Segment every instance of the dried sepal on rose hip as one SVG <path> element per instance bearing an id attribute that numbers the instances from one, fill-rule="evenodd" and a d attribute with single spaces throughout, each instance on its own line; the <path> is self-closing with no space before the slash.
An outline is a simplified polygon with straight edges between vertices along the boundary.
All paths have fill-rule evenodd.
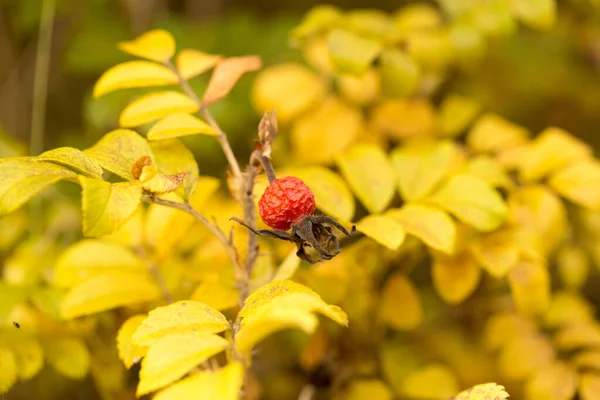
<path id="1" fill-rule="evenodd" d="M 298 246 L 297 256 L 311 263 L 332 259 L 340 252 L 338 238 L 332 233 L 332 226 L 350 237 L 355 231 L 354 225 L 350 232 L 334 219 L 325 215 L 313 215 L 316 205 L 313 192 L 303 181 L 296 177 L 289 176 L 284 178 L 276 179 L 269 185 L 259 200 L 259 213 L 264 223 L 274 229 L 256 230 L 238 218 L 234 217 L 230 218 L 241 224 L 258 235 L 286 240 L 294 243 Z M 319 254 L 318 258 L 314 259 L 309 256 L 305 249 L 308 246 L 314 248 Z"/>

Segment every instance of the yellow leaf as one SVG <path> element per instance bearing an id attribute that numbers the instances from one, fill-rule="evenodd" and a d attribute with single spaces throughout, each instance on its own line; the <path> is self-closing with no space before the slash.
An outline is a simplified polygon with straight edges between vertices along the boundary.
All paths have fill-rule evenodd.
<path id="1" fill-rule="evenodd" d="M 166 306 L 156 308 L 149 313 L 147 318 L 143 321 L 141 326 L 136 330 L 132 337 L 132 342 L 139 346 L 150 346 L 166 335 L 196 331 L 206 333 L 218 333 L 230 328 L 228 321 L 219 311 L 215 310 L 200 302 L 194 301 L 180 301 Z"/>
<path id="2" fill-rule="evenodd" d="M 184 172 L 172 175 L 159 174 L 155 166 L 151 164 L 143 166 L 139 180 L 142 184 L 142 188 L 147 192 L 155 194 L 161 194 L 175 191 L 183 183 L 186 173 Z"/>
<path id="3" fill-rule="evenodd" d="M 328 33 L 327 42 L 331 60 L 335 68 L 340 72 L 347 72 L 357 74 L 363 73 L 370 67 L 372 63 L 382 50 L 382 46 L 381 42 L 361 36 L 349 30 L 335 28 Z"/>
<path id="4" fill-rule="evenodd" d="M 434 260 L 432 273 L 434 285 L 441 298 L 450 304 L 456 304 L 460 303 L 473 293 L 479 283 L 481 275 L 481 269 L 472 256 L 468 252 L 464 252 L 454 257 L 439 257 Z"/>
<path id="5" fill-rule="evenodd" d="M 357 230 L 363 233 L 367 236 L 373 239 L 380 244 L 392 250 L 397 250 L 403 242 L 405 237 L 405 231 L 402 225 L 392 218 L 380 215 L 370 215 L 360 220 L 356 225 Z"/>
<path id="6" fill-rule="evenodd" d="M 355 104 L 363 106 L 370 104 L 377 100 L 380 94 L 381 84 L 381 77 L 378 70 L 374 68 L 371 68 L 363 74 L 358 76 L 351 74 L 343 74 L 337 77 L 338 79 L 338 88 L 343 97 Z"/>
<path id="7" fill-rule="evenodd" d="M 436 28 L 442 25 L 443 19 L 438 9 L 432 5 L 415 3 L 416 4 L 409 4 L 404 6 L 394 13 L 394 21 L 397 32 L 404 33 L 416 30 Z"/>
<path id="8" fill-rule="evenodd" d="M 498 362 L 498 367 L 503 376 L 512 380 L 521 380 L 526 378 L 540 368 L 551 363 L 555 356 L 555 351 L 551 342 L 546 338 L 539 334 L 516 336 L 502 348 Z M 514 360 L 519 360 L 518 364 Z"/>
<path id="9" fill-rule="evenodd" d="M 190 298 L 192 300 L 201 302 L 217 310 L 224 310 L 232 308 L 238 305 L 239 297 L 239 293 L 233 286 L 227 285 L 219 280 L 217 276 L 213 275 L 211 277 L 206 279 L 195 289 Z"/>
<path id="10" fill-rule="evenodd" d="M 17 368 L 16 358 L 13 352 L 9 348 L 2 346 L 0 349 L 0 370 L 3 372 L 0 375 L 0 394 L 4 394 L 8 392 L 12 386 L 16 383 L 18 377 Z"/>
<path id="11" fill-rule="evenodd" d="M 575 292 L 560 291 L 554 294 L 549 308 L 544 316 L 544 321 L 545 325 L 551 328 L 556 328 L 582 322 L 593 320 L 594 308 L 592 304 L 587 301 L 584 297 Z"/>
<path id="12" fill-rule="evenodd" d="M 244 373 L 244 368 L 241 363 L 234 361 L 228 364 L 224 367 L 214 371 L 205 371 L 192 375 L 169 387 L 157 393 L 153 398 L 155 400 L 189 400 L 208 399 L 231 400 L 238 400 L 242 388 Z"/>
<path id="13" fill-rule="evenodd" d="M 22 336 L 15 340 L 13 348 L 18 374 L 20 380 L 25 381 L 31 379 L 40 372 L 44 365 L 44 356 L 42 347 L 38 340 L 32 337 Z M 3 373 L 6 369 L 2 368 Z M 2 392 L 1 387 L 0 388 L 0 392 Z"/>
<path id="14" fill-rule="evenodd" d="M 520 247 L 514 230 L 508 229 L 504 229 L 498 231 L 485 234 L 474 239 L 470 244 L 470 248 L 475 258 L 490 274 L 496 278 L 502 278 L 515 266 L 518 261 L 520 253 Z"/>
<path id="15" fill-rule="evenodd" d="M 211 69 L 222 60 L 222 56 L 205 53 L 194 49 L 183 49 L 177 54 L 176 61 L 177 70 L 184 79 L 189 79 L 201 74 Z"/>
<path id="16" fill-rule="evenodd" d="M 526 143 L 530 133 L 525 129 L 506 120 L 494 114 L 488 113 L 479 118 L 471 129 L 467 136 L 467 145 L 476 152 L 485 153 L 492 152 L 496 152 L 519 146 Z"/>
<path id="17" fill-rule="evenodd" d="M 486 183 L 478 178 L 465 174 L 456 174 L 449 179 L 441 188 L 432 195 L 430 200 L 442 208 L 453 214 L 459 219 L 469 225 L 481 231 L 490 231 L 496 229 L 504 222 L 507 212 L 507 207 L 499 193 Z"/>
<path id="18" fill-rule="evenodd" d="M 363 118 L 359 110 L 346 104 L 334 97 L 330 97 L 322 102 L 319 107 L 307 112 L 295 120 L 290 132 L 290 140 L 294 153 L 302 160 L 312 164 L 328 164 L 334 161 L 335 157 L 347 149 L 351 144 L 355 142 L 364 123 Z"/>
<path id="19" fill-rule="evenodd" d="M 451 398 L 450 400 L 480 400 L 484 399 L 497 400 L 503 400 L 508 399 L 509 395 L 505 390 L 504 386 L 493 383 L 487 383 L 485 384 L 479 384 L 472 387 L 468 389 L 463 391 L 456 396 Z"/>
<path id="20" fill-rule="evenodd" d="M 309 69 L 299 64 L 293 63 L 284 63 L 269 67 L 257 75 L 252 91 L 252 98 L 254 106 L 260 113 L 276 109 L 278 120 L 282 123 L 288 122 L 309 109 L 325 96 L 326 88 L 325 82 L 317 75 Z M 289 95 L 294 92 L 294 96 Z"/>
<path id="21" fill-rule="evenodd" d="M 176 113 L 192 113 L 198 111 L 198 106 L 196 102 L 185 94 L 175 91 L 163 91 L 148 94 L 137 99 L 128 105 L 120 114 L 119 123 L 123 128 L 136 127 Z"/>
<path id="22" fill-rule="evenodd" d="M 79 180 L 82 187 L 83 231 L 84 236 L 102 236 L 113 232 L 121 226 L 133 215 L 141 201 L 141 189 L 139 185 L 132 182 L 114 183 L 114 184 L 96 179 L 79 176 Z"/>
<path id="23" fill-rule="evenodd" d="M 229 344 L 228 340 L 216 335 L 191 331 L 183 333 L 173 333 L 160 339 L 151 346 L 142 362 L 140 373 L 140 380 L 136 394 L 140 396 L 161 388 L 179 379 L 192 369 L 225 349 Z"/>
<path id="24" fill-rule="evenodd" d="M 507 188 L 513 188 L 513 182 L 501 165 L 493 159 L 484 155 L 480 155 L 470 159 L 465 166 L 465 172 L 482 180 L 494 187 Z"/>
<path id="25" fill-rule="evenodd" d="M 134 40 L 119 43 L 118 48 L 123 51 L 132 55 L 158 62 L 166 62 L 175 54 L 175 40 L 169 32 L 157 29 L 149 31 L 141 35 Z"/>
<path id="26" fill-rule="evenodd" d="M 435 112 L 429 100 L 421 99 L 395 99 L 381 102 L 373 110 L 371 120 L 372 127 L 377 131 L 399 140 L 416 137 L 426 137 L 432 135 L 435 129 Z"/>
<path id="27" fill-rule="evenodd" d="M 149 348 L 138 346 L 132 343 L 132 336 L 142 322 L 146 317 L 146 315 L 136 315 L 129 318 L 122 324 L 118 332 L 116 340 L 117 340 L 117 348 L 120 358 L 128 369 L 135 364 L 137 364 L 146 354 Z"/>
<path id="28" fill-rule="evenodd" d="M 54 284 L 59 287 L 70 287 L 84 280 L 96 275 L 115 272 L 143 272 L 148 269 L 139 258 L 130 250 L 117 244 L 102 240 L 88 240 L 78 242 L 65 250 L 56 261 L 54 276 Z"/>
<path id="29" fill-rule="evenodd" d="M 380 10 L 372 9 L 358 9 L 348 11 L 344 17 L 344 25 L 354 32 L 355 32 L 362 36 L 383 40 L 392 40 L 393 38 L 394 24 L 389 14 Z"/>
<path id="30" fill-rule="evenodd" d="M 143 156 L 148 156 L 153 159 L 147 140 L 132 130 L 122 129 L 117 129 L 108 133 L 92 147 L 84 151 L 85 154 L 105 169 L 127 180 L 133 180 L 131 170 L 133 164 Z"/>
<path id="31" fill-rule="evenodd" d="M 93 97 L 97 98 L 105 94 L 116 90 L 129 88 L 173 85 L 178 83 L 177 75 L 167 67 L 150 61 L 145 61 L 140 60 L 125 62 L 112 67 L 103 74 L 96 83 L 93 90 Z"/>
<path id="32" fill-rule="evenodd" d="M 337 158 L 337 162 L 342 174 L 354 192 L 357 196 L 370 212 L 375 213 L 383 211 L 389 204 L 394 196 L 395 188 L 395 181 L 394 172 L 390 162 L 382 149 L 375 145 L 371 144 L 358 144 L 353 147 Z"/>
<path id="33" fill-rule="evenodd" d="M 564 362 L 556 361 L 537 370 L 532 377 L 528 380 L 525 389 L 527 400 L 536 400 L 540 399 L 549 400 L 571 400 L 575 396 L 579 379 L 575 370 Z"/>
<path id="34" fill-rule="evenodd" d="M 406 97 L 412 95 L 418 88 L 421 76 L 421 72 L 417 63 L 406 53 L 395 48 L 390 48 L 382 51 L 380 64 L 381 84 L 383 95 L 387 97 L 398 98 Z"/>
<path id="35" fill-rule="evenodd" d="M 73 169 L 90 177 L 102 179 L 103 171 L 101 167 L 84 153 L 81 150 L 69 147 L 61 147 L 47 151 L 39 155 L 36 159 L 38 159 L 62 165 Z"/>
<path id="36" fill-rule="evenodd" d="M 592 148 L 562 129 L 552 127 L 546 129 L 530 143 L 523 158 L 522 157 L 520 168 L 520 176 L 522 180 L 527 181 L 538 180 L 572 163 L 592 158 Z"/>
<path id="37" fill-rule="evenodd" d="M 362 379 L 352 381 L 349 386 L 346 393 L 345 400 L 362 400 L 367 399 L 390 400 L 394 397 L 387 385 L 380 380 L 374 379 Z"/>
<path id="38" fill-rule="evenodd" d="M 44 344 L 44 351 L 48 362 L 56 371 L 65 376 L 72 379 L 82 379 L 87 376 L 90 368 L 90 353 L 83 340 L 77 337 L 61 337 L 57 338 L 53 338 Z"/>
<path id="39" fill-rule="evenodd" d="M 243 307 L 238 314 L 239 317 L 245 317 L 249 316 L 261 307 L 267 304 L 274 298 L 288 295 L 292 293 L 314 293 L 310 288 L 290 280 L 282 280 L 278 281 L 274 281 L 262 286 L 248 296 L 245 301 Z"/>
<path id="40" fill-rule="evenodd" d="M 490 317 L 486 323 L 483 338 L 486 347 L 491 350 L 499 350 L 509 343 L 518 338 L 532 336 L 537 330 L 537 326 L 532 320 L 518 314 L 509 312 L 500 312 Z"/>
<path id="41" fill-rule="evenodd" d="M 417 31 L 408 34 L 405 40 L 407 44 L 407 54 L 414 60 L 427 72 L 432 72 L 443 71 L 452 60 L 454 53 L 452 38 L 448 29 L 440 28 Z"/>
<path id="42" fill-rule="evenodd" d="M 521 261 L 514 266 L 509 272 L 508 279 L 513 299 L 518 310 L 523 313 L 530 314 L 540 314 L 547 310 L 550 302 L 550 280 L 549 273 L 546 267 L 536 263 Z"/>
<path id="43" fill-rule="evenodd" d="M 296 255 L 297 250 L 294 248 L 287 256 L 282 263 L 281 263 L 271 281 L 278 281 L 291 279 L 299 267 L 301 259 Z"/>
<path id="44" fill-rule="evenodd" d="M 72 179 L 76 177 L 74 173 L 65 168 L 54 164 L 43 162 L 33 162 L 26 158 L 9 158 L 7 159 L 0 159 L 0 217 L 15 211 L 35 195 L 48 186 L 62 179 Z"/>
<path id="45" fill-rule="evenodd" d="M 213 135 L 214 137 L 217 133 L 213 128 L 205 122 L 198 118 L 192 115 L 183 113 L 178 113 L 176 114 L 172 114 L 158 121 L 149 131 L 147 135 L 149 140 L 161 140 L 178 137 L 199 134 Z"/>
<path id="46" fill-rule="evenodd" d="M 459 389 L 457 378 L 453 372 L 446 366 L 441 364 L 429 364 L 413 372 L 407 376 L 405 381 L 402 386 L 402 394 L 413 399 L 435 400 L 434 399 L 444 400 L 456 393 Z"/>
<path id="47" fill-rule="evenodd" d="M 169 175 L 185 173 L 183 184 L 175 193 L 184 199 L 188 199 L 195 191 L 199 178 L 199 169 L 195 158 L 191 151 L 177 139 L 163 140 L 150 142 L 150 148 L 155 157 L 157 169 L 159 173 Z"/>
<path id="48" fill-rule="evenodd" d="M 450 94 L 444 98 L 441 104 L 438 119 L 438 123 L 441 134 L 445 136 L 454 137 L 462 133 L 478 114 L 480 110 L 481 106 L 475 99 L 457 94 Z"/>
<path id="49" fill-rule="evenodd" d="M 227 58 L 220 62 L 215 68 L 203 97 L 202 102 L 205 106 L 216 102 L 226 97 L 236 84 L 239 79 L 247 72 L 256 71 L 262 67 L 262 59 L 258 56 L 245 56 L 241 57 L 235 57 Z"/>
<path id="50" fill-rule="evenodd" d="M 312 8 L 306 13 L 304 15 L 300 24 L 293 29 L 290 34 L 291 39 L 295 41 L 299 41 L 306 38 L 327 30 L 341 20 L 343 15 L 341 10 L 339 8 L 329 5 L 319 5 Z"/>
<path id="51" fill-rule="evenodd" d="M 592 372 L 588 372 L 582 374 L 580 378 L 579 387 L 579 395 L 581 400 L 596 400 L 600 399 L 600 374 Z"/>
<path id="52" fill-rule="evenodd" d="M 149 302 L 158 299 L 161 295 L 160 290 L 150 275 L 133 272 L 113 272 L 94 276 L 80 283 L 72 288 L 63 299 L 61 305 L 61 316 L 65 319 L 72 319 L 80 316 L 92 314 L 126 305 Z"/>
<path id="53" fill-rule="evenodd" d="M 581 369 L 593 369 L 597 370 L 600 369 L 600 351 L 596 350 L 585 350 L 580 352 L 579 352 L 573 357 L 572 361 L 575 366 Z"/>
<path id="54" fill-rule="evenodd" d="M 594 210 L 600 209 L 600 163 L 594 160 L 590 161 L 583 161 L 566 167 L 558 171 L 555 175 L 550 178 L 549 185 L 562 196 L 581 206 Z"/>
<path id="55" fill-rule="evenodd" d="M 558 332 L 554 339 L 558 349 L 571 350 L 583 347 L 600 347 L 600 326 L 592 321 L 589 322 L 581 322 L 564 328 Z"/>
<path id="56" fill-rule="evenodd" d="M 431 193 L 434 188 L 446 177 L 455 166 L 458 155 L 458 151 L 455 145 L 449 141 L 443 141 L 435 143 L 431 142 L 421 143 L 414 145 L 408 145 L 398 148 L 392 152 L 391 159 L 396 173 L 400 195 L 407 200 L 412 200 L 421 198 Z"/>
<path id="57" fill-rule="evenodd" d="M 415 236 L 420 239 L 428 246 L 441 251 L 447 254 L 452 254 L 455 250 L 457 234 L 455 224 L 451 217 L 445 212 L 435 207 L 419 204 L 408 203 L 401 208 L 388 210 L 385 215 L 397 220 L 407 233 Z"/>
<path id="58" fill-rule="evenodd" d="M 397 274 L 388 279 L 383 289 L 381 301 L 379 307 L 379 315 L 382 320 L 394 328 L 400 330 L 411 330 L 417 328 L 421 323 L 423 319 L 423 313 L 422 306 L 417 289 L 416 289 L 408 278 L 402 274 Z"/>
<path id="59" fill-rule="evenodd" d="M 585 250 L 578 246 L 569 244 L 559 248 L 556 258 L 558 272 L 562 282 L 567 289 L 572 289 L 577 290 L 581 289 L 586 282 L 590 271 L 590 260 Z"/>
<path id="60" fill-rule="evenodd" d="M 516 16 L 525 24 L 533 28 L 542 30 L 550 28 L 555 25 L 557 12 L 556 7 L 556 2 L 553 0 L 516 0 L 511 3 Z"/>

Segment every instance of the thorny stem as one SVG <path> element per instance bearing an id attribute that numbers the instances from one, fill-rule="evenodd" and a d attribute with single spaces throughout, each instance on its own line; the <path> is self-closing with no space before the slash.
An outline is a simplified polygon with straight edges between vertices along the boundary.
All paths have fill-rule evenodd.
<path id="1" fill-rule="evenodd" d="M 173 302 L 173 298 L 169 290 L 163 277 L 160 272 L 156 263 L 149 259 L 146 252 L 143 247 L 139 246 L 135 248 L 135 251 L 138 256 L 146 265 L 153 276 L 156 282 L 160 288 L 164 299 L 169 304 Z"/>

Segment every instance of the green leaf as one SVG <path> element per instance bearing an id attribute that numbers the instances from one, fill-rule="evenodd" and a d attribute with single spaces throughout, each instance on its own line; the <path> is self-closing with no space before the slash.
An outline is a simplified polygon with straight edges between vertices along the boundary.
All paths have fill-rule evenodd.
<path id="1" fill-rule="evenodd" d="M 380 244 L 392 250 L 397 250 L 404 241 L 405 237 L 405 231 L 402 225 L 394 219 L 387 216 L 377 215 L 370 215 L 360 220 L 356 225 L 357 230 L 363 233 L 367 236 L 373 239 Z"/>
<path id="2" fill-rule="evenodd" d="M 382 45 L 379 41 L 365 38 L 351 31 L 336 28 L 329 33 L 327 39 L 328 48 L 330 53 L 331 60 L 339 72 L 346 72 L 358 74 L 364 73 L 370 66 L 382 50 Z"/>
<path id="3" fill-rule="evenodd" d="M 200 302 L 194 301 L 180 301 L 175 303 L 152 310 L 133 335 L 133 343 L 139 346 L 151 346 L 164 336 L 177 333 L 183 333 L 195 331 L 206 333 L 219 333 L 231 327 L 226 318 L 218 311 Z"/>
<path id="4" fill-rule="evenodd" d="M 414 93 L 418 87 L 421 75 L 419 67 L 412 58 L 402 51 L 395 49 L 387 49 L 382 52 L 380 69 L 381 77 L 381 85 L 383 94 L 388 97 L 405 97 Z"/>
<path id="5" fill-rule="evenodd" d="M 357 144 L 336 159 L 342 174 L 354 192 L 370 212 L 375 213 L 383 211 L 389 204 L 394 196 L 395 188 L 395 175 L 391 164 L 386 155 L 380 147 L 373 144 Z"/>
<path id="6" fill-rule="evenodd" d="M 391 160 L 395 170 L 398 181 L 399 192 L 402 197 L 407 200 L 413 200 L 421 198 L 431 193 L 436 186 L 448 175 L 456 163 L 458 155 L 458 151 L 455 145 L 449 141 L 443 141 L 435 143 L 430 142 L 404 146 L 393 151 L 391 155 Z"/>
<path id="7" fill-rule="evenodd" d="M 105 169 L 127 180 L 133 180 L 131 169 L 133 164 L 143 156 L 149 156 L 154 161 L 153 156 L 151 152 L 147 140 L 132 130 L 122 129 L 117 129 L 108 133 L 92 147 L 84 151 L 86 155 L 99 164 Z"/>
<path id="8" fill-rule="evenodd" d="M 48 362 L 56 371 L 65 376 L 72 379 L 83 379 L 89 372 L 91 361 L 89 351 L 82 338 L 76 337 L 56 337 L 44 343 L 44 351 Z"/>
<path id="9" fill-rule="evenodd" d="M 63 167 L 54 164 L 43 162 L 34 162 L 28 158 L 12 158 L 0 160 L 0 217 L 1 217 L 14 211 L 20 207 L 32 197 L 48 186 L 62 179 L 74 179 L 76 174 Z"/>
<path id="10" fill-rule="evenodd" d="M 165 336 L 151 346 L 142 362 L 140 373 L 140 380 L 136 394 L 140 396 L 154 391 L 172 383 L 182 377 L 192 369 L 208 359 L 226 349 L 230 342 L 218 335 L 191 331 L 193 332 L 176 333 Z"/>
<path id="11" fill-rule="evenodd" d="M 4 346 L 0 346 L 0 370 L 3 372 L 0 375 L 0 394 L 7 393 L 12 386 L 16 383 L 18 376 L 16 359 L 14 353 L 8 348 Z"/>
<path id="12" fill-rule="evenodd" d="M 119 122 L 121 126 L 126 128 L 139 126 L 165 117 L 172 114 L 179 113 L 192 113 L 198 111 L 198 106 L 196 102 L 188 96 L 180 92 L 174 91 L 164 91 L 158 92 L 150 93 L 137 99 L 131 103 L 124 109 L 120 115 Z"/>
<path id="13" fill-rule="evenodd" d="M 79 178 L 82 188 L 83 232 L 85 236 L 100 236 L 112 233 L 121 226 L 133 215 L 141 201 L 141 188 L 136 182 L 128 182 L 111 184 L 111 183 L 95 179 L 80 176 Z"/>
<path id="14" fill-rule="evenodd" d="M 129 249 L 117 244 L 102 240 L 83 240 L 66 249 L 66 250 L 61 254 L 56 263 L 54 274 L 54 284 L 59 287 L 70 287 L 83 281 L 93 276 L 109 273 L 118 272 L 125 272 L 140 273 L 147 270 L 145 264 Z"/>
<path id="15" fill-rule="evenodd" d="M 69 147 L 62 147 L 47 151 L 39 155 L 37 158 L 46 161 L 59 164 L 73 169 L 90 177 L 102 179 L 103 171 L 101 167 L 84 153 L 81 150 Z"/>
<path id="16" fill-rule="evenodd" d="M 61 304 L 61 316 L 65 319 L 72 319 L 80 316 L 93 314 L 103 311 L 127 305 L 150 302 L 158 299 L 161 295 L 160 290 L 149 273 L 127 272 L 113 272 L 94 276 L 74 286 L 64 298 Z"/>
<path id="17" fill-rule="evenodd" d="M 466 174 L 458 174 L 453 176 L 436 192 L 431 196 L 430 200 L 444 209 L 455 215 L 459 219 L 481 231 L 491 231 L 503 224 L 507 213 L 507 207 L 500 194 L 482 180 Z"/>
<path id="18" fill-rule="evenodd" d="M 181 195 L 182 199 L 187 199 L 194 193 L 199 177 L 199 169 L 194 155 L 177 139 L 170 140 L 163 140 L 154 142 L 150 142 L 150 148 L 155 157 L 157 169 L 159 173 L 167 175 L 185 173 L 183 186 L 174 193 Z"/>

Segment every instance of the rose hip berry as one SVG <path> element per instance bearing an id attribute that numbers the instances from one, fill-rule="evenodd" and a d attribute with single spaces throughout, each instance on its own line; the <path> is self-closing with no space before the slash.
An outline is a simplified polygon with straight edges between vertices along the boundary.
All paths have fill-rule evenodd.
<path id="1" fill-rule="evenodd" d="M 270 184 L 265 191 L 259 201 L 259 212 L 261 217 L 265 224 L 274 229 L 287 230 L 296 222 L 298 222 L 315 211 L 316 207 L 314 195 L 310 188 L 299 178 L 292 176 L 277 179 Z"/>

